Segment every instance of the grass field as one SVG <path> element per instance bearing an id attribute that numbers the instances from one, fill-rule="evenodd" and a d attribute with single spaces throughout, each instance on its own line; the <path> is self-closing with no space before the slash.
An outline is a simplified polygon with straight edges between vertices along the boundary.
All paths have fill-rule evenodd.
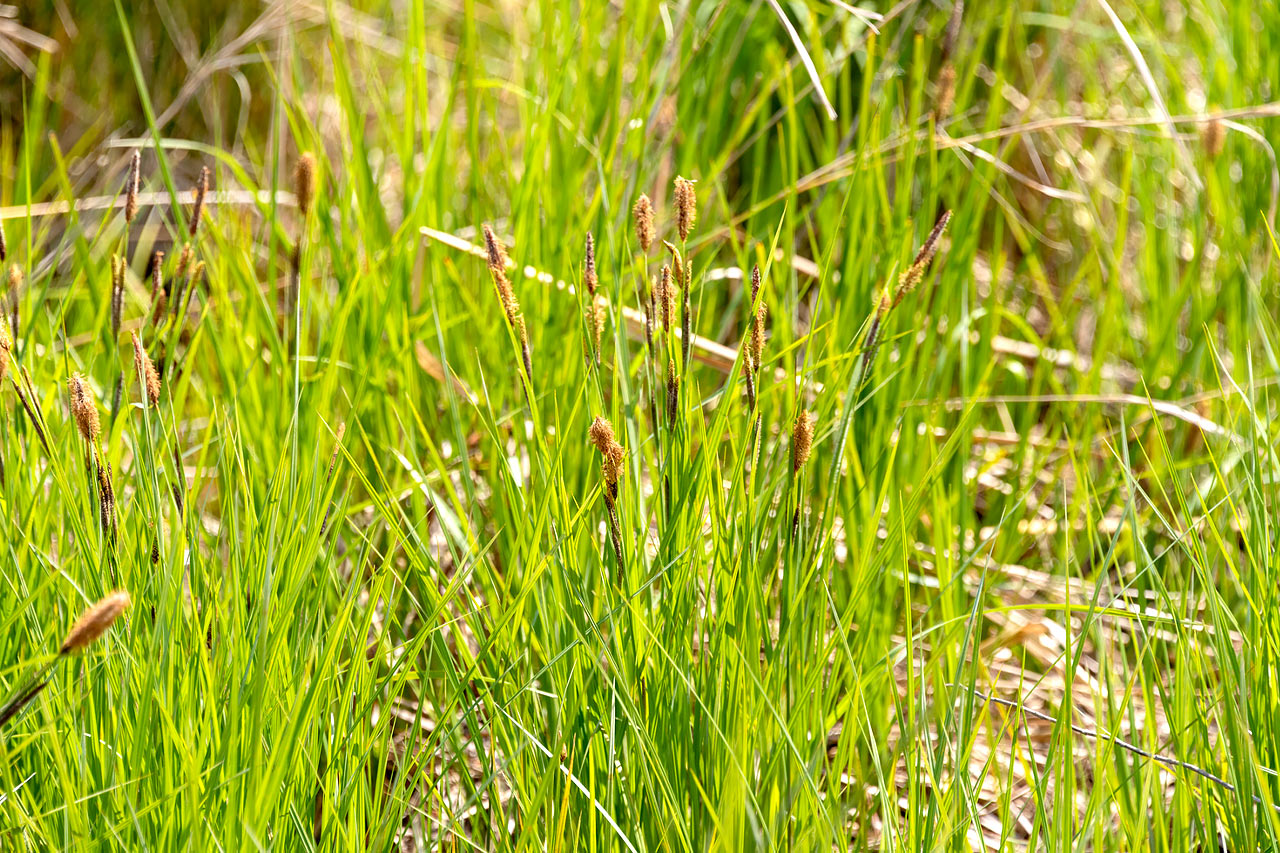
<path id="1" fill-rule="evenodd" d="M 1280 8 L 1269 2 L 864 0 L 859 9 L 834 0 L 206 0 L 36 0 L 0 8 L 0 218 L 6 234 L 0 353 L 0 845 L 1 850 L 850 850 L 1255 851 L 1280 849 L 1280 459 L 1277 244 Z"/>

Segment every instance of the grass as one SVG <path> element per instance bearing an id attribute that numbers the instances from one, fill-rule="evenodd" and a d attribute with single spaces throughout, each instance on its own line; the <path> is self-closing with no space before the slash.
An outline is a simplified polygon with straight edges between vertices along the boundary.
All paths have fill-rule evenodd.
<path id="1" fill-rule="evenodd" d="M 877 20 L 825 2 L 217 2 L 199 4 L 37 3 L 1 20 L 0 187 L 17 322 L 0 401 L 0 698 L 17 711 L 0 727 L 0 847 L 7 849 L 999 850 L 1276 850 L 1280 845 L 1279 569 L 1275 566 L 1277 325 L 1277 8 L 1256 3 L 968 3 L 951 42 L 949 3 L 876 4 Z M 677 251 L 692 281 L 646 344 L 641 301 Z M 132 603 L 92 645 L 59 653 L 81 612 L 119 588 Z M 516 310 L 506 310 L 485 258 L 483 224 L 506 246 Z M 87 443 L 70 409 L 69 379 L 83 375 L 102 433 Z M 642 253 L 630 217 L 641 192 L 653 198 L 660 241 Z M 680 240 L 673 200 L 676 176 L 694 180 L 697 222 Z M 126 226 L 124 184 L 133 150 L 142 150 L 140 213 Z M 294 168 L 314 153 L 314 205 L 298 210 Z M 587 233 L 593 234 L 601 343 L 584 281 Z M 135 359 L 132 332 L 163 375 L 154 403 Z M 128 259 L 121 324 L 112 323 L 113 255 Z M 931 265 L 911 266 L 944 210 L 952 215 Z M 212 186 L 193 239 L 191 190 L 206 166 Z M 149 259 L 159 250 L 168 306 L 157 315 Z M 794 465 L 795 426 L 814 423 L 808 463 Z M 596 417 L 607 419 L 622 454 L 588 439 Z M 757 364 L 749 341 L 761 305 L 767 335 Z M 686 358 L 679 325 L 699 335 Z"/>

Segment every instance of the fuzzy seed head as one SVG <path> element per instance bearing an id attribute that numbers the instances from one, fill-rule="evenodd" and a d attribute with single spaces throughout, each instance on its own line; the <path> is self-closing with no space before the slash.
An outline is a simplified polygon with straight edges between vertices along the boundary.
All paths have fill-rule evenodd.
<path id="1" fill-rule="evenodd" d="M 1211 159 L 1216 159 L 1222 152 L 1225 146 L 1226 136 L 1226 127 L 1222 121 L 1215 118 L 1203 126 L 1201 132 L 1203 145 L 1207 156 Z"/>
<path id="2" fill-rule="evenodd" d="M 593 235 L 588 231 L 586 239 L 584 270 L 584 282 L 589 296 L 594 297 L 598 284 L 595 253 L 595 243 Z"/>
<path id="3" fill-rule="evenodd" d="M 65 638 L 60 648 L 60 654 L 70 654 L 80 651 L 97 640 L 131 604 L 130 596 L 126 591 L 118 590 L 111 593 L 85 610 Z"/>
<path id="4" fill-rule="evenodd" d="M 807 462 L 811 453 L 814 430 L 816 422 L 816 415 L 806 410 L 800 413 L 794 424 L 792 438 L 792 463 L 794 472 L 799 472 Z"/>
<path id="5" fill-rule="evenodd" d="M 923 278 L 939 247 L 940 239 L 948 224 L 951 217 L 951 211 L 947 210 L 941 216 L 921 247 L 910 267 L 900 275 L 897 291 L 893 303 L 894 307 L 900 303 L 905 295 L 915 288 Z"/>
<path id="6" fill-rule="evenodd" d="M 606 306 L 592 302 L 586 308 L 586 317 L 588 330 L 592 336 L 594 343 L 594 352 L 599 354 L 606 315 Z"/>
<path id="7" fill-rule="evenodd" d="M 589 427 L 588 436 L 590 442 L 603 454 L 607 453 L 609 447 L 617 442 L 611 423 L 605 418 L 597 416 Z"/>
<path id="8" fill-rule="evenodd" d="M 635 232 L 642 251 L 648 253 L 655 239 L 655 233 L 654 211 L 650 198 L 645 194 L 641 194 L 635 202 L 632 211 Z"/>
<path id="9" fill-rule="evenodd" d="M 954 101 L 956 85 L 956 70 L 953 64 L 948 61 L 939 72 L 936 87 L 934 115 L 937 122 L 945 120 L 950 114 Z"/>
<path id="10" fill-rule="evenodd" d="M 611 491 L 616 495 L 616 485 L 621 478 L 624 471 L 625 452 L 621 445 L 614 443 L 605 451 L 602 467 L 603 478 L 608 486 L 612 487 Z"/>
<path id="11" fill-rule="evenodd" d="M 3 263 L 7 258 L 7 244 L 3 224 L 3 220 L 0 220 L 0 263 Z"/>
<path id="12" fill-rule="evenodd" d="M 693 183 L 682 177 L 676 177 L 675 182 L 675 188 L 674 192 L 677 217 L 677 228 L 681 241 L 687 241 L 688 235 L 694 226 L 696 218 L 696 196 Z"/>
<path id="13" fill-rule="evenodd" d="M 138 198 L 140 190 L 141 174 L 141 156 L 139 151 L 134 151 L 130 163 L 129 172 L 126 181 L 126 196 L 125 213 L 126 223 L 130 224 L 136 216 L 138 208 Z"/>
<path id="14" fill-rule="evenodd" d="M 74 374 L 69 380 L 68 385 L 70 397 L 71 412 L 79 430 L 84 439 L 89 442 L 95 442 L 100 433 L 100 424 L 99 417 L 88 382 L 81 374 Z"/>
<path id="15" fill-rule="evenodd" d="M 485 240 L 488 270 L 499 295 L 508 322 L 514 325 L 520 308 L 512 287 L 506 273 L 508 259 L 504 248 L 489 225 L 485 223 L 483 230 Z"/>
<path id="16" fill-rule="evenodd" d="M 300 158 L 296 166 L 294 178 L 295 194 L 300 211 L 304 220 L 309 215 L 315 196 L 316 162 L 315 157 L 309 152 L 305 152 Z"/>
<path id="17" fill-rule="evenodd" d="M 194 239 L 201 223 L 209 181 L 210 170 L 206 167 L 202 167 L 200 175 L 193 192 L 193 210 L 189 230 L 190 237 Z"/>
<path id="18" fill-rule="evenodd" d="M 136 332 L 131 332 L 131 339 L 133 348 L 135 372 L 140 378 L 149 405 L 154 407 L 158 404 L 160 396 L 160 379 L 154 364 L 146 352 L 140 338 Z"/>

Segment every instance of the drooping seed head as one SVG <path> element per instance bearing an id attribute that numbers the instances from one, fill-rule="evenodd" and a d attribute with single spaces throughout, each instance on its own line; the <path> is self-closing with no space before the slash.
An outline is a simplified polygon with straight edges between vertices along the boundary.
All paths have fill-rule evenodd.
<path id="1" fill-rule="evenodd" d="M 684 279 L 686 268 L 679 250 L 671 242 L 664 240 L 663 245 L 669 250 L 672 255 L 672 260 L 671 264 L 673 279 L 678 286 L 683 287 L 685 283 Z"/>
<path id="2" fill-rule="evenodd" d="M 655 239 L 654 211 L 650 198 L 645 194 L 641 194 L 635 202 L 632 211 L 635 232 L 642 251 L 647 254 Z"/>
<path id="3" fill-rule="evenodd" d="M 900 303 L 905 295 L 915 288 L 920 282 L 938 250 L 940 239 L 948 224 L 951 217 L 951 211 L 947 210 L 941 216 L 922 245 L 910 267 L 900 275 L 897 289 L 893 303 L 894 307 Z"/>
<path id="4" fill-rule="evenodd" d="M 84 439 L 89 442 L 95 442 L 100 433 L 100 423 L 98 414 L 91 390 L 87 381 L 81 374 L 73 374 L 68 382 L 71 411 L 78 428 Z"/>
<path id="5" fill-rule="evenodd" d="M 675 201 L 677 217 L 677 229 L 682 242 L 686 240 L 695 223 L 696 217 L 696 194 L 692 182 L 682 177 L 676 177 L 675 182 Z"/>
<path id="6" fill-rule="evenodd" d="M 295 194 L 300 212 L 304 220 L 308 217 L 315 197 L 316 161 L 314 155 L 306 151 L 299 159 L 295 169 L 294 181 L 295 187 Z"/>
<path id="7" fill-rule="evenodd" d="M 794 472 L 799 472 L 809 459 L 811 453 L 814 430 L 816 422 L 816 415 L 806 410 L 798 415 L 793 428 L 792 441 L 792 463 Z"/>
<path id="8" fill-rule="evenodd" d="M 131 338 L 133 349 L 135 373 L 139 376 L 148 404 L 153 407 L 158 404 L 161 388 L 159 375 L 151 359 L 146 352 L 140 338 L 136 332 L 131 332 Z"/>
<path id="9" fill-rule="evenodd" d="M 193 210 L 189 228 L 189 236 L 194 239 L 200 227 L 204 209 L 210 174 L 208 167 L 202 167 L 200 175 L 193 192 Z"/>
<path id="10" fill-rule="evenodd" d="M 126 182 L 126 193 L 125 216 L 127 224 L 131 224 L 137 213 L 141 178 L 141 158 L 140 151 L 135 150 L 131 158 L 129 170 Z"/>
<path id="11" fill-rule="evenodd" d="M 586 243 L 584 267 L 584 283 L 589 297 L 594 297 L 598 284 L 595 253 L 595 243 L 593 235 L 588 231 L 586 238 Z"/>
<path id="12" fill-rule="evenodd" d="M 64 655 L 78 652 L 94 642 L 104 634 L 114 622 L 131 604 L 130 596 L 126 591 L 116 590 L 86 609 L 67 635 L 60 647 L 60 654 Z"/>

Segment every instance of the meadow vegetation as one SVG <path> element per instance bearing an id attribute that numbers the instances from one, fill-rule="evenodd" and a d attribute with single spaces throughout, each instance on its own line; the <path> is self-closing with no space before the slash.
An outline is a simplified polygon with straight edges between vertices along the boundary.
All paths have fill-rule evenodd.
<path id="1" fill-rule="evenodd" d="M 850 4 L 823 0 L 210 0 L 198 3 L 50 0 L 0 8 L 0 590 L 0 848 L 150 850 L 1275 850 L 1280 848 L 1280 567 L 1277 563 L 1277 238 L 1280 6 L 1236 0 Z"/>

